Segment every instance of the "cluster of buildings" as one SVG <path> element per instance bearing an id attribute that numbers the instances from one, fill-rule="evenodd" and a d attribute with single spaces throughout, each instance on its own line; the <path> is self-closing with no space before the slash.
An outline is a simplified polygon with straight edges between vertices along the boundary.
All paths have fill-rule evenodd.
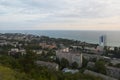
<path id="1" fill-rule="evenodd" d="M 105 65 L 106 69 L 106 75 L 102 76 L 102 77 L 107 79 L 104 80 L 108 80 L 108 78 L 105 78 L 108 77 L 115 78 L 116 79 L 120 79 L 120 68 L 114 67 L 115 66 L 110 66 L 107 64 Z M 95 62 L 88 62 L 87 65 L 88 68 L 93 69 L 95 68 Z M 92 71 L 94 75 L 99 74 L 101 78 L 101 74 L 102 75 L 104 74 L 97 73 L 93 71 L 89 70 L 91 73 Z M 113 62 L 112 61 L 111 59 L 109 63 Z M 120 62 L 118 63 L 116 64 L 120 64 Z M 102 56 L 101 58 L 103 59 Z M 111 78 L 110 80 L 112 80 Z M 104 77 L 104 76 L 105 76 L 106 77 Z M 113 80 L 114 80 L 114 79 L 113 78 Z"/>
<path id="2" fill-rule="evenodd" d="M 59 65 L 55 63 L 51 62 L 40 61 L 36 61 L 35 63 L 40 66 L 44 66 L 50 69 L 58 71 L 59 69 Z"/>
<path id="3" fill-rule="evenodd" d="M 82 67 L 83 59 L 83 57 L 89 61 L 87 65 L 87 67 L 89 67 L 93 68 L 95 65 L 95 63 L 94 62 L 90 62 L 94 59 L 98 60 L 101 59 L 105 60 L 105 61 L 114 64 L 112 65 L 120 64 L 120 60 L 118 59 L 113 59 L 109 57 L 103 56 L 100 55 L 104 52 L 104 48 L 106 45 L 106 37 L 107 36 L 103 35 L 101 37 L 100 35 L 99 41 L 99 45 L 96 47 L 92 47 L 84 46 L 84 52 L 83 50 L 83 52 L 76 50 L 76 48 L 80 48 L 81 50 L 83 47 L 81 46 L 76 45 L 78 46 L 72 46 L 72 49 L 71 49 L 67 47 L 65 47 L 61 49 L 57 49 L 56 52 L 56 58 L 60 59 L 60 61 L 63 57 L 64 58 L 68 60 L 70 65 L 72 65 L 72 63 L 76 62 L 78 64 L 79 68 Z M 33 35 L 29 35 L 15 34 L 11 36 L 8 35 L 10 34 L 2 35 L 4 34 L 0 34 L 0 46 L 9 45 L 14 46 L 14 48 L 12 48 L 8 51 L 8 55 L 14 55 L 18 54 L 22 55 L 26 54 L 26 50 L 22 48 L 15 48 L 18 46 L 22 46 L 23 44 L 18 42 L 18 41 L 31 42 L 34 38 L 34 40 L 38 40 L 39 41 L 40 39 L 41 38 Z M 112 66 L 106 66 L 106 69 L 107 75 L 103 75 L 99 73 L 94 72 L 87 70 L 83 73 L 87 74 L 87 73 L 102 77 L 103 78 L 106 80 L 117 80 L 113 78 L 115 78 L 119 79 L 120 77 L 120 68 L 110 67 Z M 59 65 L 55 63 L 51 62 L 39 61 L 34 62 L 38 65 L 39 65 L 45 66 L 51 69 L 58 70 L 59 70 Z M 57 47 L 55 43 L 49 44 L 45 42 L 39 42 L 39 44 L 38 45 L 42 47 L 42 49 L 48 48 L 51 49 L 56 49 Z M 65 68 L 64 67 L 63 72 L 68 72 L 75 73 L 80 71 L 78 70 L 76 70 Z M 34 50 L 32 51 L 38 54 L 42 54 L 42 50 Z M 109 47 L 110 50 L 114 50 L 114 48 L 113 47 Z M 28 45 L 28 43 L 24 43 L 24 45 Z M 15 41 L 10 41 L 10 40 L 14 40 Z M 88 53 L 92 53 L 93 54 L 88 54 Z M 64 46 L 63 44 L 62 46 Z M 46 51 L 45 53 L 47 53 Z"/>
<path id="4" fill-rule="evenodd" d="M 30 35 L 30 33 L 28 36 L 28 34 L 14 33 L 15 34 L 10 33 L 6 33 L 4 34 L 0 34 L 0 39 L 8 40 L 12 40 L 23 41 L 30 41 L 34 39 L 38 39 L 38 37 L 34 35 Z"/>
<path id="5" fill-rule="evenodd" d="M 5 40 L 0 40 L 0 46 L 5 46 L 9 45 L 14 47 L 18 46 L 22 46 L 23 45 L 17 42 L 19 41 L 11 41 L 13 42 Z"/>
<path id="6" fill-rule="evenodd" d="M 70 65 L 75 62 L 77 63 L 80 68 L 82 65 L 82 53 L 78 52 L 73 52 L 68 49 L 70 48 L 66 48 L 61 50 L 56 51 L 56 57 L 60 59 L 61 60 L 63 58 L 67 59 L 69 61 Z"/>
<path id="7" fill-rule="evenodd" d="M 104 80 L 119 80 L 117 79 L 116 79 L 112 77 L 111 77 L 98 73 L 95 72 L 90 70 L 86 70 L 85 69 L 84 74 L 93 75 L 97 77 L 100 77 Z"/>
<path id="8" fill-rule="evenodd" d="M 113 77 L 117 79 L 120 79 L 120 68 L 110 67 L 112 66 L 108 66 L 106 67 L 107 75 Z"/>
<path id="9" fill-rule="evenodd" d="M 93 73 L 92 74 L 96 75 L 99 74 L 101 78 L 101 74 L 102 75 L 104 75 L 102 77 L 105 78 L 107 78 L 103 80 L 110 80 L 106 77 L 110 77 L 115 79 L 109 79 L 112 80 L 117 79 L 115 80 L 120 79 L 120 68 L 118 68 L 106 65 L 106 75 L 105 75 L 98 73 L 95 72 L 90 70 L 88 71 L 92 72 Z M 95 67 L 95 63 L 93 62 L 88 62 L 87 67 L 92 69 L 93 68 Z M 91 73 L 90 73 L 90 74 L 91 74 Z"/>
<path id="10" fill-rule="evenodd" d="M 43 42 L 38 45 L 42 47 L 42 49 L 46 48 L 53 49 L 57 48 L 56 44 L 55 43 L 50 45 L 51 44 L 48 44 L 44 42 Z"/>
<path id="11" fill-rule="evenodd" d="M 12 48 L 9 52 L 8 50 L 8 55 L 13 55 L 11 56 L 18 55 L 22 55 L 26 54 L 26 50 L 24 49 Z"/>

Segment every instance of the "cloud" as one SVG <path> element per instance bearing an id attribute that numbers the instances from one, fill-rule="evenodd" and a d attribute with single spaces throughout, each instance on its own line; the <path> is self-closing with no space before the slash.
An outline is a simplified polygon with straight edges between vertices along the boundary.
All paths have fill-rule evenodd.
<path id="1" fill-rule="evenodd" d="M 51 29 L 56 28 L 56 29 L 61 28 L 61 29 L 63 28 L 57 25 L 68 26 L 72 26 L 76 25 L 78 26 L 82 26 L 95 25 L 93 26 L 104 25 L 115 24 L 120 25 L 119 21 L 120 21 L 119 16 L 120 18 L 120 1 L 118 0 L 11 0 L 13 1 L 7 0 L 1 0 L 0 3 L 0 23 L 1 23 L 0 27 L 1 27 L 5 26 L 8 27 L 8 25 L 6 26 L 7 23 L 10 26 L 15 26 L 18 24 L 21 26 L 25 26 L 29 28 L 33 26 L 35 30 L 36 29 L 38 28 L 38 25 L 40 25 L 40 27 L 45 27 L 43 26 L 48 25 L 45 29 L 47 28 L 50 29 L 49 25 L 54 24 L 57 26 L 55 27 L 51 27 Z M 118 18 L 115 18 L 114 19 L 117 15 Z M 29 25 L 32 23 L 32 26 Z M 113 17 L 114 21 L 112 21 L 113 19 Z M 78 27 L 77 27 L 77 28 L 81 29 Z M 85 30 L 87 28 L 86 26 Z M 81 28 L 82 29 L 85 27 Z M 97 26 L 96 29 L 98 28 Z M 11 23 L 13 24 L 10 24 Z M 73 25 L 70 25 L 71 24 Z"/>

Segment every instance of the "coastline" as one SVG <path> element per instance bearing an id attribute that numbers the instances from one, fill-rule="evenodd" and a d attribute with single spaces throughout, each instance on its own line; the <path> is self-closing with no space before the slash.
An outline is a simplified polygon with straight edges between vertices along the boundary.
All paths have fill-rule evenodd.
<path id="1" fill-rule="evenodd" d="M 106 35 L 107 37 L 107 45 L 110 46 L 120 46 L 120 36 L 119 38 L 120 31 L 106 31 L 102 30 L 104 31 L 100 30 L 0 30 L 0 33 L 18 33 L 27 34 L 31 34 L 35 35 L 42 36 L 42 35 L 51 37 L 56 38 L 61 38 L 75 40 L 79 40 L 83 42 L 87 42 L 92 43 L 99 44 L 99 37 L 102 35 Z"/>

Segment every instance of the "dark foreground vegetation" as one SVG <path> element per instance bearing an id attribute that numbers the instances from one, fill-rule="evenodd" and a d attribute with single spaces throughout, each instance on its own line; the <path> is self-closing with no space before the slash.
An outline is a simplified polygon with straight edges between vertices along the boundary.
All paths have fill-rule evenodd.
<path id="1" fill-rule="evenodd" d="M 64 73 L 61 71 L 60 70 L 58 71 L 51 70 L 45 67 L 41 66 L 37 66 L 34 62 L 36 59 L 36 54 L 31 51 L 27 51 L 27 54 L 19 57 L 20 58 L 16 58 L 11 56 L 5 55 L 1 55 L 0 58 L 0 80 L 103 80 L 100 78 L 89 75 L 86 75 L 81 72 L 75 73 L 76 74 L 68 73 Z"/>

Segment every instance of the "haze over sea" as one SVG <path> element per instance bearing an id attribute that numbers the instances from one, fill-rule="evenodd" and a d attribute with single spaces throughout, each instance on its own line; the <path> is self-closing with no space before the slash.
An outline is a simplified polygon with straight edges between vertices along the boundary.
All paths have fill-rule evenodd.
<path id="1" fill-rule="evenodd" d="M 0 33 L 17 33 L 30 34 L 42 36 L 47 36 L 55 38 L 61 38 L 70 39 L 83 41 L 91 43 L 95 43 L 99 44 L 99 37 L 102 35 L 106 35 L 107 41 L 106 41 L 108 46 L 120 46 L 120 31 L 94 31 L 80 30 L 0 30 Z"/>

